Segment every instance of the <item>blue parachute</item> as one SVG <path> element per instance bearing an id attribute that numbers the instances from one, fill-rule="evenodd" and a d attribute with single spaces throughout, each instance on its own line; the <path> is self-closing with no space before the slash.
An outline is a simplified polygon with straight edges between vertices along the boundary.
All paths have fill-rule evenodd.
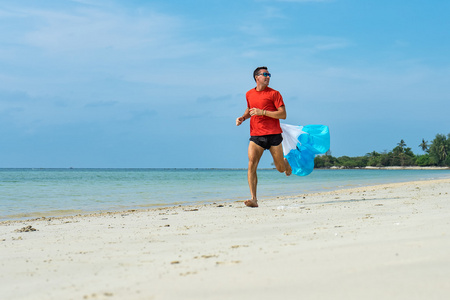
<path id="1" fill-rule="evenodd" d="M 288 161 L 292 169 L 292 173 L 301 176 L 305 176 L 311 173 L 314 168 L 314 158 L 316 154 L 322 154 L 327 152 L 330 147 L 330 135 L 328 126 L 322 125 L 312 125 L 298 126 L 285 124 L 281 124 L 283 140 L 282 143 L 284 156 Z"/>

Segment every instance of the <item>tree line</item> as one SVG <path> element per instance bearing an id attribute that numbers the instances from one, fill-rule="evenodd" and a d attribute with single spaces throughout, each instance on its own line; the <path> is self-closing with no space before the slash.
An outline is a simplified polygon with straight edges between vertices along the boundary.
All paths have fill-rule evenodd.
<path id="1" fill-rule="evenodd" d="M 443 134 L 437 134 L 435 138 L 431 143 L 422 139 L 422 143 L 418 147 L 425 153 L 421 155 L 414 154 L 411 148 L 407 146 L 403 139 L 389 152 L 385 151 L 381 153 L 373 151 L 363 156 L 353 157 L 345 156 L 337 157 L 333 157 L 330 151 L 323 155 L 314 157 L 315 168 L 329 168 L 335 166 L 345 168 L 352 168 L 372 166 L 372 167 L 409 166 L 418 166 L 422 167 L 429 166 L 445 166 L 450 167 L 450 133 L 446 136 Z"/>

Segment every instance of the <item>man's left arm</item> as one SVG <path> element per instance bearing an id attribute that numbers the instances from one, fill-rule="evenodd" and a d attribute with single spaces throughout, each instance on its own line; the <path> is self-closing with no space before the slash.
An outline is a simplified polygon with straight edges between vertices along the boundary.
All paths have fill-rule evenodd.
<path id="1" fill-rule="evenodd" d="M 284 105 L 279 107 L 278 107 L 276 111 L 272 111 L 264 110 L 258 108 L 254 108 L 250 109 L 250 114 L 251 116 L 256 115 L 265 116 L 276 119 L 286 119 L 286 115 L 287 116 L 285 107 Z"/>

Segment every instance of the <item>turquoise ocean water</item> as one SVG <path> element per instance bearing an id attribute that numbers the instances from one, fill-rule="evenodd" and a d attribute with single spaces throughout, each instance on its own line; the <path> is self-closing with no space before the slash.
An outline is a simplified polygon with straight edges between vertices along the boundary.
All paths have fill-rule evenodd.
<path id="1" fill-rule="evenodd" d="M 0 220 L 13 220 L 46 216 L 72 215 L 93 212 L 117 211 L 153 207 L 232 201 L 248 199 L 249 195 L 245 170 L 217 169 L 0 169 Z M 444 178 L 450 178 L 450 170 L 315 170 L 307 177 L 292 176 L 288 177 L 273 170 L 258 170 L 258 195 L 260 199 L 309 193 L 395 182 Z"/>

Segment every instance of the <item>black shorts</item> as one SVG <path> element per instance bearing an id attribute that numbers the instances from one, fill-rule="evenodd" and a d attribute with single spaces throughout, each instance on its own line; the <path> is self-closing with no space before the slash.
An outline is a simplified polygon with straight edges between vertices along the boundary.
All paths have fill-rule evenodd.
<path id="1" fill-rule="evenodd" d="M 252 136 L 251 135 L 250 140 L 266 150 L 270 149 L 271 146 L 279 146 L 283 139 L 281 134 L 274 134 L 272 135 L 256 136 Z"/>

